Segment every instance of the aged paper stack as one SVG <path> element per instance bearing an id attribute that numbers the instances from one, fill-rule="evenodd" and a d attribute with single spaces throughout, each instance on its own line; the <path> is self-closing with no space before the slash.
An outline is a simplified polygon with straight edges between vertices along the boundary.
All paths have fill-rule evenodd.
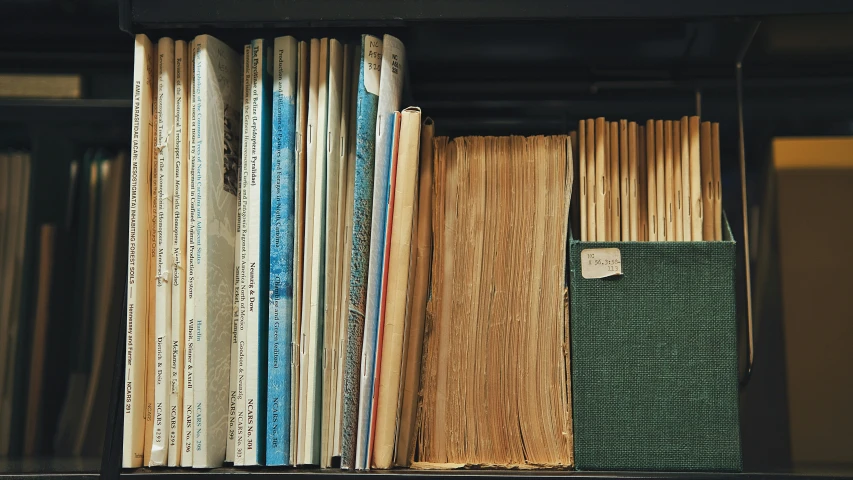
<path id="1" fill-rule="evenodd" d="M 433 223 L 434 245 L 431 292 L 425 326 L 421 397 L 413 455 L 415 468 L 443 468 L 472 465 L 527 468 L 572 466 L 573 460 L 569 370 L 567 292 L 565 280 L 567 226 L 572 179 L 571 143 L 568 136 L 435 138 Z"/>

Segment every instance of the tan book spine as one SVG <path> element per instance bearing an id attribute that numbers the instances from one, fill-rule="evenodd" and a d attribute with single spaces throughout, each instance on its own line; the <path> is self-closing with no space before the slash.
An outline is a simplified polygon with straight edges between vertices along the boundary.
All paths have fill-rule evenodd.
<path id="1" fill-rule="evenodd" d="M 667 241 L 672 241 L 676 240 L 674 219 L 675 213 L 674 203 L 675 193 L 673 147 L 673 137 L 672 139 L 673 128 L 672 121 L 668 120 L 664 122 L 664 160 L 665 182 L 665 236 Z"/>
<path id="2" fill-rule="evenodd" d="M 629 209 L 630 187 L 628 136 L 628 129 L 627 120 L 620 120 L 618 129 L 619 133 L 619 159 L 620 205 L 619 209 L 620 221 L 621 241 L 630 241 L 630 213 Z"/>
<path id="3" fill-rule="evenodd" d="M 589 216 L 587 208 L 588 204 L 587 185 L 588 180 L 587 175 L 586 146 L 586 120 L 579 120 L 578 139 L 579 171 L 580 222 L 580 240 L 587 241 L 589 236 L 588 229 L 588 218 Z"/>
<path id="4" fill-rule="evenodd" d="M 637 152 L 638 166 L 637 170 L 638 192 L 638 201 L 637 205 L 638 211 L 638 241 L 649 241 L 648 196 L 647 169 L 646 150 L 646 132 L 644 126 L 638 124 L 637 131 Z"/>
<path id="5" fill-rule="evenodd" d="M 686 241 L 692 241 L 691 201 L 690 193 L 691 189 L 690 164 L 690 149 L 689 134 L 688 117 L 685 116 L 680 119 L 680 143 L 681 177 L 682 192 L 681 195 L 682 213 L 683 239 Z"/>
<path id="6" fill-rule="evenodd" d="M 609 136 L 610 179 L 609 186 L 610 228 L 610 241 L 621 241 L 621 198 L 619 158 L 619 126 L 618 122 L 609 122 L 610 135 Z"/>
<path id="7" fill-rule="evenodd" d="M 634 122 L 630 122 L 628 128 L 628 196 L 626 200 L 628 204 L 629 232 L 629 241 L 639 241 L 639 211 L 638 207 L 639 195 L 638 183 L 637 132 L 637 124 Z"/>
<path id="8" fill-rule="evenodd" d="M 388 272 L 388 294 L 385 310 L 385 324 L 383 332 L 381 365 L 379 370 L 378 403 L 376 411 L 373 463 L 376 468 L 385 469 L 392 465 L 394 455 L 398 397 L 399 393 L 407 296 L 409 281 L 410 248 L 414 205 L 417 189 L 417 183 L 421 112 L 419 108 L 410 107 L 403 110 L 402 115 L 394 204 Z"/>
<path id="9" fill-rule="evenodd" d="M 432 242 L 432 215 L 434 136 L 434 124 L 431 118 L 426 118 L 421 129 L 420 152 L 418 179 L 418 207 L 415 268 L 414 273 L 414 287 L 412 293 L 412 305 L 405 359 L 403 394 L 395 463 L 399 466 L 409 466 L 413 458 L 415 442 L 413 438 L 421 373 L 421 361 L 423 350 L 424 327 L 429 285 Z"/>
<path id="10" fill-rule="evenodd" d="M 608 183 L 607 180 L 608 175 L 607 144 L 607 123 L 604 117 L 599 117 L 595 119 L 595 187 L 596 195 L 595 199 L 596 205 L 595 215 L 596 229 L 596 241 L 607 241 L 608 220 L 606 214 L 606 207 Z"/>
<path id="11" fill-rule="evenodd" d="M 596 178 L 596 162 L 595 153 L 596 149 L 595 128 L 595 120 L 591 119 L 586 119 L 586 163 L 587 185 L 587 241 L 597 241 L 597 226 L 596 217 L 597 213 L 596 206 L 597 197 L 596 188 L 597 183 Z"/>
<path id="12" fill-rule="evenodd" d="M 659 229 L 657 201 L 658 201 L 657 188 L 656 160 L 655 137 L 655 127 L 654 120 L 648 120 L 646 126 L 646 164 L 647 190 L 648 220 L 648 241 L 658 241 L 659 237 Z"/>
<path id="13" fill-rule="evenodd" d="M 712 151 L 712 155 L 713 173 L 714 177 L 713 182 L 714 204 L 714 232 L 716 241 L 722 241 L 722 205 L 720 151 L 719 123 L 715 121 L 712 125 L 712 141 L 711 145 Z"/>
<path id="14" fill-rule="evenodd" d="M 36 454 L 39 426 L 41 422 L 41 415 L 40 411 L 44 373 L 46 339 L 47 335 L 53 264 L 55 231 L 55 226 L 51 224 L 45 224 L 40 227 L 40 233 L 37 292 L 34 317 L 32 346 L 30 362 L 30 381 L 28 387 L 23 453 L 30 456 Z M 84 430 L 87 425 L 84 421 L 82 426 Z"/>
<path id="15" fill-rule="evenodd" d="M 575 172 L 574 183 L 571 187 L 569 222 L 569 228 L 580 228 L 580 189 L 577 185 L 580 168 L 578 152 L 578 132 L 574 130 L 570 131 L 568 140 L 570 143 L 568 152 L 571 156 L 573 172 Z M 577 237 L 579 233 L 575 231 L 574 235 Z"/>
<path id="16" fill-rule="evenodd" d="M 656 120 L 654 126 L 655 149 L 656 201 L 656 223 L 657 241 L 663 241 L 667 240 L 666 213 L 667 208 L 666 201 L 665 145 L 664 142 L 664 122 L 661 120 Z"/>
<path id="17" fill-rule="evenodd" d="M 690 170 L 691 228 L 692 241 L 703 241 L 703 206 L 700 153 L 699 116 L 689 117 L 690 166 Z"/>
<path id="18" fill-rule="evenodd" d="M 700 129 L 700 145 L 701 151 L 700 155 L 701 169 L 701 189 L 703 208 L 703 239 L 707 241 L 712 241 L 715 239 L 714 226 L 715 208 L 714 210 L 714 190 L 713 186 L 714 182 L 712 159 L 711 134 L 711 126 L 710 122 L 701 122 Z"/>
<path id="19" fill-rule="evenodd" d="M 674 212 L 673 216 L 674 220 L 675 236 L 674 241 L 684 241 L 682 191 L 681 150 L 681 141 L 680 122 L 675 120 L 672 124 L 672 142 L 674 189 L 674 195 L 673 204 Z"/>

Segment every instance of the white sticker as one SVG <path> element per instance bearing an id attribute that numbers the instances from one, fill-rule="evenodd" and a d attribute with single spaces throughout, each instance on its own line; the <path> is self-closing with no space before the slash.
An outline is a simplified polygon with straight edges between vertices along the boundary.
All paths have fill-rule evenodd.
<path id="1" fill-rule="evenodd" d="M 596 249 L 585 249 L 581 251 L 582 277 L 588 279 L 596 279 L 619 275 L 622 275 L 621 256 L 621 251 L 617 248 L 598 248 Z"/>
<path id="2" fill-rule="evenodd" d="M 364 87 L 367 92 L 375 95 L 379 95 L 380 81 L 380 74 L 382 61 L 383 47 L 383 42 L 379 38 L 371 36 L 366 36 L 365 41 L 365 51 L 363 55 Z"/>

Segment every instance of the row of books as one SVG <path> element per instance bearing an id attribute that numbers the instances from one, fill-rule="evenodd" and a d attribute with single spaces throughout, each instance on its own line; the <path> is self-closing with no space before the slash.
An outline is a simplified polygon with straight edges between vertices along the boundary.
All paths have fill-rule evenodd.
<path id="1" fill-rule="evenodd" d="M 573 133 L 580 183 L 579 188 L 580 240 L 588 241 L 720 241 L 723 235 L 719 124 L 685 116 L 678 120 L 648 120 L 644 126 L 625 120 L 610 122 L 603 118 L 580 120 L 578 130 Z"/>
<path id="2" fill-rule="evenodd" d="M 0 411 L 0 456 L 18 457 L 51 454 L 65 457 L 101 455 L 107 419 L 97 413 L 108 408 L 113 367 L 114 343 L 118 327 L 114 320 L 123 308 L 124 264 L 119 260 L 126 246 L 126 222 L 127 154 L 102 148 L 90 148 L 74 159 L 41 159 L 60 164 L 55 175 L 63 179 L 68 193 L 33 189 L 37 173 L 29 152 L 0 153 L 0 263 L 2 267 L 2 316 L 0 320 L 0 358 L 2 362 L 2 407 Z M 43 213 L 48 205 L 55 215 L 37 214 L 39 207 Z"/>
<path id="3" fill-rule="evenodd" d="M 413 265 L 419 184 L 426 195 L 431 187 L 429 175 L 419 179 L 421 149 L 432 146 L 432 123 L 416 107 L 402 108 L 406 48 L 397 38 L 363 35 L 358 46 L 327 38 L 298 41 L 292 37 L 254 40 L 238 52 L 212 36 L 201 35 L 189 42 L 162 37 L 155 45 L 144 35 L 137 35 L 135 51 L 128 252 L 123 465 L 215 467 L 229 461 L 237 465 L 340 465 L 345 468 L 387 468 L 408 456 L 395 452 L 400 405 L 416 403 L 420 358 L 409 359 L 419 367 L 405 377 L 404 343 L 411 335 L 417 345 L 423 333 L 408 331 L 408 318 L 425 311 L 428 265 Z M 411 302 L 416 276 L 421 275 L 420 306 Z M 414 409 L 409 408 L 405 422 L 414 425 Z"/>

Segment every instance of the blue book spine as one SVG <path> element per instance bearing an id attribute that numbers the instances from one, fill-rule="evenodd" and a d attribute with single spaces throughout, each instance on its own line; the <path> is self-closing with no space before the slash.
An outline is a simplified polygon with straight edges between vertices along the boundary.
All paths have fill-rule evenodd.
<path id="1" fill-rule="evenodd" d="M 258 53 L 261 57 L 262 67 L 262 76 L 260 102 L 260 156 L 259 161 L 260 203 L 261 207 L 260 218 L 260 260 L 258 266 L 258 286 L 269 286 L 270 248 L 270 191 L 272 131 L 272 89 L 271 62 L 272 49 L 265 40 L 252 40 L 253 52 L 258 45 Z M 264 465 L 266 452 L 267 372 L 268 323 L 269 305 L 268 301 L 258 301 L 258 372 L 256 417 L 257 461 L 258 465 Z"/>
<path id="2" fill-rule="evenodd" d="M 354 192 L 351 269 L 350 278 L 350 298 L 347 327 L 347 346 L 345 368 L 341 466 L 345 469 L 352 469 L 355 465 L 355 458 L 362 346 L 364 327 L 374 185 L 374 168 L 375 136 L 382 48 L 382 41 L 376 37 L 363 34 L 362 39 L 357 96 L 356 149 Z"/>
<path id="3" fill-rule="evenodd" d="M 290 453 L 291 388 L 292 332 L 294 238 L 295 216 L 295 144 L 296 110 L 295 100 L 296 66 L 296 41 L 291 37 L 276 38 L 274 49 L 274 86 L 273 95 L 270 236 L 270 250 L 268 367 L 266 465 L 278 466 L 291 464 Z"/>

